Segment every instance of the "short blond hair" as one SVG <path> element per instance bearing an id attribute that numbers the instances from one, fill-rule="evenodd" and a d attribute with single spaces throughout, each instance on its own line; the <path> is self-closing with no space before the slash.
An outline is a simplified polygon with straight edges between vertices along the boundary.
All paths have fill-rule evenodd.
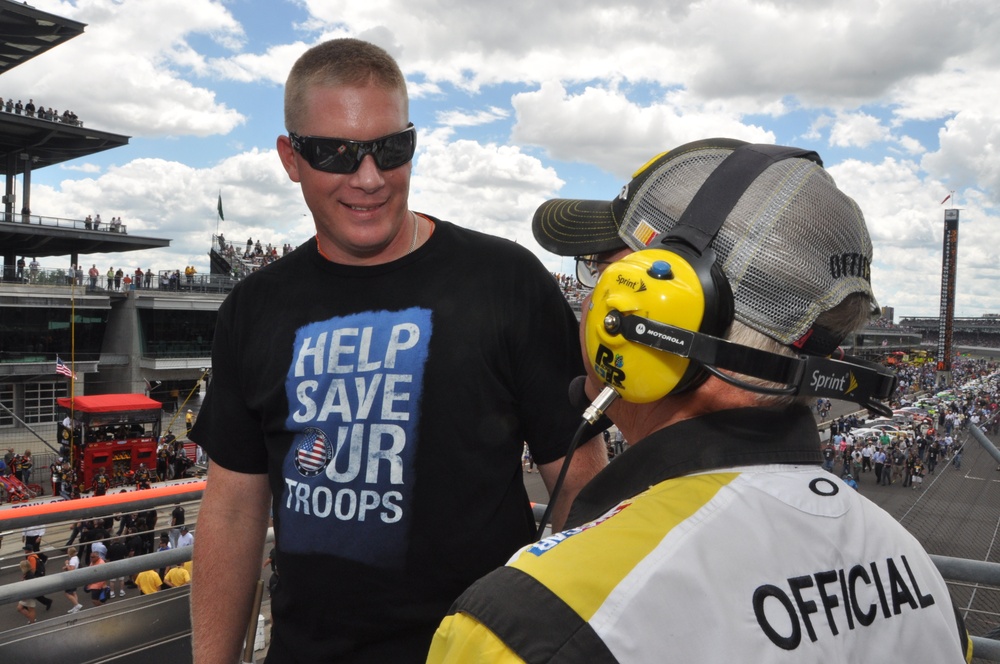
<path id="1" fill-rule="evenodd" d="M 307 96 L 310 89 L 317 86 L 332 88 L 346 86 L 361 87 L 374 86 L 388 91 L 399 92 L 402 96 L 405 111 L 408 118 L 408 98 L 405 79 L 396 61 L 383 49 L 371 43 L 352 38 L 344 38 L 326 41 L 309 49 L 293 65 L 285 84 L 284 109 L 285 129 L 294 133 L 300 129 Z"/>

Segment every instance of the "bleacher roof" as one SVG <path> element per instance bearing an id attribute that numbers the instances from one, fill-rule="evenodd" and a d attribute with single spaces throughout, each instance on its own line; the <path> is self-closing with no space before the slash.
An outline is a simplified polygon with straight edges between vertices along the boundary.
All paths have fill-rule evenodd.
<path id="1" fill-rule="evenodd" d="M 12 178 L 24 174 L 29 166 L 32 171 L 129 144 L 129 137 L 91 128 L 0 111 L 0 171 L 9 183 Z M 3 223 L 0 213 L 0 245 L 5 259 L 18 255 L 38 257 L 77 254 L 118 252 L 167 246 L 170 241 L 112 233 L 99 233 L 71 227 L 55 227 L 32 223 Z M 0 0 L 0 75 L 82 34 L 86 24 L 35 9 L 26 4 L 5 0 Z M 27 101 L 31 96 L 31 90 L 5 90 L 5 94 Z M 19 207 L 14 206 L 11 211 L 15 216 L 7 221 L 22 221 Z M 15 192 L 19 205 L 21 192 Z"/>
<path id="2" fill-rule="evenodd" d="M 19 3 L 8 0 L 0 0 L 0 75 L 58 45 L 83 33 L 85 24 L 44 12 L 29 6 L 25 3 Z"/>

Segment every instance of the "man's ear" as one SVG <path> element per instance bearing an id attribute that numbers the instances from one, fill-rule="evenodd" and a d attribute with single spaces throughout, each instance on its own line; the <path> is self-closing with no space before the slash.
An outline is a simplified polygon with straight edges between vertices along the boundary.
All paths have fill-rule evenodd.
<path id="1" fill-rule="evenodd" d="M 280 135 L 277 139 L 276 146 L 279 157 L 286 172 L 291 180 L 296 183 L 300 182 L 299 163 L 296 157 L 294 149 L 291 144 L 289 137 L 285 135 Z"/>

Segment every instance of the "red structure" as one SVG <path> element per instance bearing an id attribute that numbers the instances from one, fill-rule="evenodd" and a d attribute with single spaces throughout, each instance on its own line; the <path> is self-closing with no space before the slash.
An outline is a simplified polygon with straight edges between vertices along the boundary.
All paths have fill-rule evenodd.
<path id="1" fill-rule="evenodd" d="M 68 448 L 68 460 L 76 471 L 78 485 L 81 491 L 89 491 L 99 468 L 104 468 L 112 487 L 127 484 L 140 463 L 145 463 L 147 468 L 154 469 L 162 418 L 161 403 L 139 394 L 108 394 L 104 395 L 65 397 L 56 400 L 66 414 L 58 428 L 60 442 Z"/>

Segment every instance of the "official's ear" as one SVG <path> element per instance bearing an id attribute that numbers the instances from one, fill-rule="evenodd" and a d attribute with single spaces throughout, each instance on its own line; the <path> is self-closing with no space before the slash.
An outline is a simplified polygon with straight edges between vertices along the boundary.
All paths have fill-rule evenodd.
<path id="1" fill-rule="evenodd" d="M 292 182 L 300 183 L 299 165 L 299 161 L 287 135 L 279 135 L 276 144 L 277 151 L 282 164 Z"/>

